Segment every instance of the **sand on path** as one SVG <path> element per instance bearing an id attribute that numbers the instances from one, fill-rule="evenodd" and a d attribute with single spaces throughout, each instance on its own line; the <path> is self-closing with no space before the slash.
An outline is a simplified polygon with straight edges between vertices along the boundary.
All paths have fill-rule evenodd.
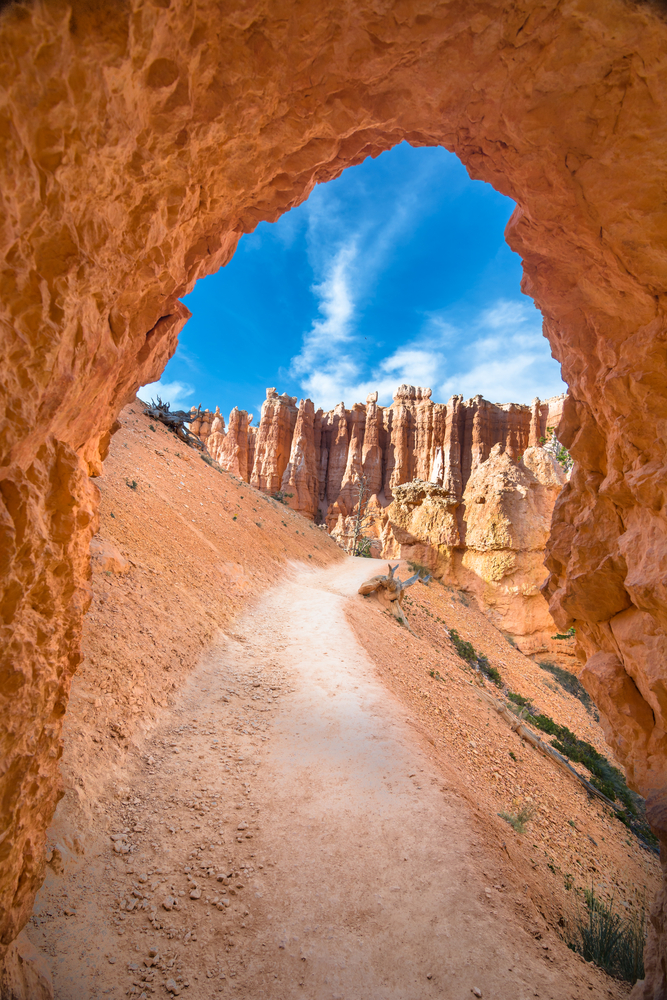
<path id="1" fill-rule="evenodd" d="M 50 873 L 37 901 L 29 937 L 51 956 L 56 1000 L 130 996 L 181 995 L 193 1000 L 228 994 L 254 998 L 329 1000 L 419 1000 L 423 998 L 566 998 L 619 995 L 608 979 L 566 950 L 556 936 L 529 934 L 526 902 L 516 886 L 498 883 L 498 860 L 486 855 L 482 831 L 466 802 L 429 757 L 428 744 L 414 730 L 397 700 L 384 688 L 345 619 L 345 603 L 378 565 L 362 559 L 349 559 L 326 569 L 292 566 L 281 584 L 266 592 L 193 672 L 175 705 L 129 763 L 94 848 L 83 857 L 67 854 L 64 873 Z M 124 832 L 128 854 L 116 854 L 109 836 Z M 146 965 L 151 947 L 158 955 L 157 966 Z"/>

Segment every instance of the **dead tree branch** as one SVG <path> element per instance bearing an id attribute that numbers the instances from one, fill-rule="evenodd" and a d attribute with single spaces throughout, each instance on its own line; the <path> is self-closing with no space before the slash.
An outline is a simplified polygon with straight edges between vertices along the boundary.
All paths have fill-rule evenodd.
<path id="1" fill-rule="evenodd" d="M 514 716 L 510 711 L 505 703 L 496 699 L 486 691 L 478 690 L 477 695 L 498 713 L 521 738 L 553 761 L 557 766 L 566 771 L 580 783 L 590 795 L 597 797 L 616 812 L 621 812 L 621 809 L 590 782 L 577 772 L 563 756 L 553 747 L 541 739 L 524 724 L 521 719 Z"/>
<path id="2" fill-rule="evenodd" d="M 150 404 L 144 404 L 144 414 L 162 423 L 188 445 L 204 452 L 205 447 L 198 437 L 191 432 L 185 425 L 193 422 L 201 413 L 201 406 L 194 415 L 191 411 L 171 411 L 169 402 L 163 402 L 159 396 L 156 401 L 151 400 Z"/>
<path id="3" fill-rule="evenodd" d="M 365 597 L 375 593 L 379 601 L 386 610 L 390 611 L 392 615 L 414 635 L 412 630 L 405 616 L 402 605 L 405 590 L 419 580 L 419 572 L 403 582 L 394 576 L 399 564 L 393 567 L 388 564 L 388 573 L 384 575 L 376 575 L 364 583 L 359 588 L 358 593 Z"/>

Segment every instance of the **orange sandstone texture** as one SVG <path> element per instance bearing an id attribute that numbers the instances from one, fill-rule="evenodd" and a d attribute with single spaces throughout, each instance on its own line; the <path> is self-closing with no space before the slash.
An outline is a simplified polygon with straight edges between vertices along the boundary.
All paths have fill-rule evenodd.
<path id="1" fill-rule="evenodd" d="M 551 609 L 562 628 L 575 621 L 590 685 L 618 692 L 603 708 L 610 740 L 649 803 L 649 816 L 667 848 L 667 762 L 663 690 L 665 669 L 648 666 L 665 642 L 664 560 L 667 549 L 667 517 L 664 512 L 665 419 L 666 151 L 662 124 L 667 116 L 667 21 L 653 3 L 465 0 L 361 6 L 348 0 L 303 5 L 249 2 L 241 10 L 214 0 L 164 3 L 29 0 L 3 6 L 0 20 L 2 163 L 0 167 L 2 286 L 1 587 L 2 748 L 0 941 L 7 943 L 22 925 L 39 879 L 44 832 L 57 798 L 56 764 L 69 679 L 77 664 L 96 497 L 84 477 L 99 474 L 117 414 L 137 388 L 158 378 L 189 312 L 178 300 L 201 277 L 228 262 L 242 233 L 302 202 L 315 184 L 405 139 L 416 145 L 442 144 L 458 154 L 470 172 L 517 201 L 506 237 L 524 261 L 524 288 L 544 313 L 545 330 L 571 391 L 559 434 L 577 459 L 574 476 L 556 505 L 549 555 Z M 656 914 L 644 996 L 666 992 L 664 917 Z M 257 437 L 253 471 L 273 446 Z M 289 460 L 289 440 L 277 484 Z"/>

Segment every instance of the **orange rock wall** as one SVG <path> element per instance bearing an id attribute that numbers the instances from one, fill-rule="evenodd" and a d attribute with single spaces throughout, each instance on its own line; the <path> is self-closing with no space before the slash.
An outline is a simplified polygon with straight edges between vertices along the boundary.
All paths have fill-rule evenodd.
<path id="1" fill-rule="evenodd" d="M 466 402 L 456 395 L 446 404 L 433 403 L 430 390 L 405 385 L 398 388 L 391 407 L 378 407 L 376 392 L 370 395 L 365 406 L 358 403 L 347 409 L 342 402 L 329 412 L 316 411 L 311 400 L 302 400 L 297 412 L 294 399 L 269 388 L 258 431 L 258 449 L 252 474 L 253 485 L 272 493 L 279 478 L 290 506 L 312 519 L 318 513 L 332 527 L 339 516 L 350 516 L 358 503 L 358 476 L 365 475 L 371 496 L 375 494 L 379 508 L 390 504 L 396 487 L 417 479 L 445 486 L 460 502 L 471 473 L 486 460 L 495 444 L 515 460 L 528 448 L 531 437 L 546 432 L 549 418 L 557 421 L 564 397 L 534 402 L 532 407 L 516 404 L 496 405 L 477 396 Z"/>
<path id="2" fill-rule="evenodd" d="M 567 477 L 538 441 L 559 419 L 564 397 L 534 401 L 531 407 L 513 404 L 497 405 L 477 397 L 466 402 L 456 395 L 446 405 L 432 402 L 430 389 L 400 386 L 390 407 L 377 407 L 377 392 L 348 409 L 342 403 L 328 413 L 316 410 L 311 400 L 301 400 L 292 439 L 290 457 L 280 482 L 286 503 L 310 519 L 322 519 L 341 544 L 350 545 L 359 498 L 359 476 L 366 477 L 372 523 L 365 524 L 364 535 L 378 539 L 372 543 L 373 554 L 385 558 L 406 558 L 427 566 L 436 576 L 473 593 L 494 623 L 513 637 L 524 652 L 564 651 L 552 638 L 555 626 L 540 588 L 545 581 L 544 554 L 554 502 Z M 264 408 L 259 434 L 267 441 L 281 437 L 284 408 L 271 405 Z M 267 482 L 276 481 L 277 467 L 269 466 L 273 450 L 264 469 Z"/>
<path id="3" fill-rule="evenodd" d="M 1 385 L 0 477 L 5 538 L 0 566 L 2 729 L 0 941 L 9 942 L 24 919 L 39 876 L 44 833 L 57 795 L 54 779 L 68 679 L 75 668 L 96 499 L 84 476 L 99 473 L 116 416 L 139 386 L 158 379 L 188 313 L 178 298 L 230 259 L 240 236 L 302 201 L 315 185 L 405 139 L 416 145 L 442 144 L 459 155 L 472 176 L 488 181 L 518 204 L 506 231 L 509 244 L 523 258 L 524 288 L 543 312 L 548 339 L 571 390 L 559 432 L 578 464 L 558 505 L 549 549 L 550 599 L 561 626 L 576 621 L 589 686 L 616 692 L 603 707 L 610 739 L 648 801 L 650 818 L 667 846 L 667 766 L 662 667 L 649 669 L 649 652 L 665 643 L 663 566 L 667 545 L 663 489 L 667 448 L 665 294 L 667 271 L 666 146 L 662 124 L 667 117 L 667 24 L 660 6 L 648 3 L 535 0 L 428 0 L 361 7 L 349 0 L 231 6 L 220 1 L 28 0 L 0 11 L 0 127 Z M 649 958 L 647 996 L 667 991 L 665 966 Z M 252 477 L 271 446 L 258 435 Z"/>
<path id="4" fill-rule="evenodd" d="M 267 398 L 262 407 L 261 418 L 254 445 L 254 457 L 250 479 L 251 484 L 257 488 L 269 493 L 280 491 L 283 476 L 290 460 L 292 440 L 297 418 L 296 399 L 285 395 L 279 396 L 274 389 L 267 389 Z"/>

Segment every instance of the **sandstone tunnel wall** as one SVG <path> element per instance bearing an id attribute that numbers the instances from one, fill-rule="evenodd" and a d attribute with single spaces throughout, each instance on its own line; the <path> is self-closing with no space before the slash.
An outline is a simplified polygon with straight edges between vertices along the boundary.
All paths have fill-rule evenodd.
<path id="1" fill-rule="evenodd" d="M 0 16 L 0 108 L 1 376 L 2 382 L 1 489 L 2 791 L 0 798 L 0 941 L 6 945 L 25 921 L 39 880 L 44 833 L 56 801 L 60 728 L 87 598 L 86 548 L 95 523 L 95 493 L 85 476 L 98 474 L 116 416 L 138 387 L 158 377 L 188 314 L 178 300 L 199 278 L 228 262 L 241 235 L 302 201 L 316 184 L 404 139 L 416 145 L 441 144 L 458 154 L 471 173 L 516 200 L 506 238 L 524 261 L 523 287 L 543 312 L 545 330 L 571 391 L 560 433 L 576 460 L 574 475 L 557 506 L 549 552 L 552 612 L 563 628 L 574 621 L 588 662 L 584 676 L 605 717 L 608 735 L 636 787 L 648 798 L 650 819 L 667 847 L 664 563 L 667 551 L 667 519 L 664 508 L 667 372 L 665 347 L 667 26 L 660 8 L 649 3 L 528 0 L 379 1 L 368 7 L 349 0 L 300 4 L 251 0 L 240 8 L 214 0 L 70 0 L 4 4 Z M 667 972 L 658 962 L 656 919 L 645 996 L 665 995 Z"/>

